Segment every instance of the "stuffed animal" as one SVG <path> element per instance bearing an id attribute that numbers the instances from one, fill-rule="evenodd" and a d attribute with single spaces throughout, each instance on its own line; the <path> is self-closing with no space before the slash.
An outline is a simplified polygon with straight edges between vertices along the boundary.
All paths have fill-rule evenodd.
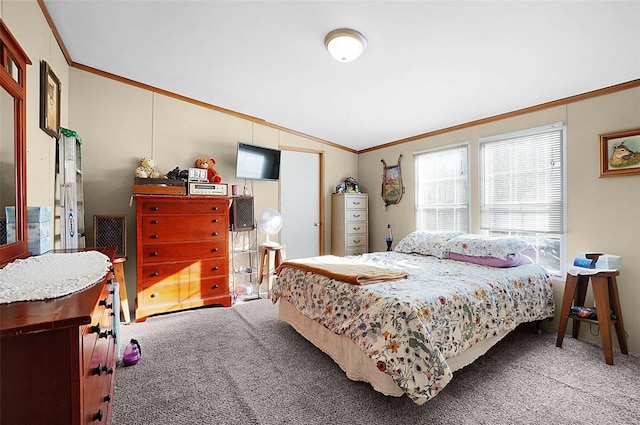
<path id="1" fill-rule="evenodd" d="M 135 173 L 136 177 L 143 178 L 160 178 L 160 172 L 155 168 L 156 164 L 156 161 L 150 158 L 143 158 L 145 157 L 139 159 L 140 166 L 136 167 Z"/>
<path id="2" fill-rule="evenodd" d="M 222 177 L 219 174 L 214 167 L 216 162 L 214 158 L 210 158 L 201 157 L 195 160 L 195 166 L 198 168 L 207 170 L 207 177 L 210 182 L 218 183 L 222 181 Z"/>

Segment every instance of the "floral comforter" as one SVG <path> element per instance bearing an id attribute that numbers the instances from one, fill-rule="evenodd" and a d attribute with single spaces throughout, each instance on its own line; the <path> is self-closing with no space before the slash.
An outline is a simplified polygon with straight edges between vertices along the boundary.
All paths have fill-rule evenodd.
<path id="1" fill-rule="evenodd" d="M 408 279 L 357 286 L 291 267 L 283 267 L 273 289 L 273 303 L 282 298 L 290 302 L 302 313 L 337 334 L 345 334 L 376 363 L 378 369 L 391 375 L 398 386 L 417 404 L 422 404 L 436 395 L 453 377 L 446 360 L 461 353 L 483 339 L 497 335 L 501 330 L 510 331 L 521 323 L 544 319 L 554 315 L 554 301 L 551 281 L 543 268 L 533 264 L 510 268 L 495 268 L 429 256 L 391 252 L 379 252 L 359 256 L 363 263 L 380 267 L 410 272 Z"/>

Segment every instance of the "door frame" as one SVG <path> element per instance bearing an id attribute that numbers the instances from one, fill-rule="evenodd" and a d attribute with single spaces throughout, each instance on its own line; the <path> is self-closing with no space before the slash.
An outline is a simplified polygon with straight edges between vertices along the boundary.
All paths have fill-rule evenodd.
<path id="1" fill-rule="evenodd" d="M 321 150 L 291 146 L 279 145 L 280 150 L 294 151 L 306 153 L 317 154 L 319 163 L 318 190 L 318 204 L 319 208 L 318 215 L 319 219 L 318 244 L 319 242 L 318 249 L 319 255 L 325 255 L 325 241 L 326 237 L 325 230 L 325 207 L 324 184 L 324 158 L 325 152 Z M 281 190 L 281 185 L 278 189 Z M 281 193 L 279 197 L 281 199 Z"/>

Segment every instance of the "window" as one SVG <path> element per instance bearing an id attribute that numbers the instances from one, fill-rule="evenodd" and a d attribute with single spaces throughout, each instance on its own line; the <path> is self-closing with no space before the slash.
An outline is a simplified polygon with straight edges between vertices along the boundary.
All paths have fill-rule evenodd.
<path id="1" fill-rule="evenodd" d="M 458 231 L 467 233 L 469 228 L 469 186 L 468 159 L 469 143 L 464 143 L 445 148 L 418 152 L 414 153 L 414 164 L 416 187 L 416 208 L 415 217 L 417 230 L 442 231 Z"/>
<path id="2" fill-rule="evenodd" d="M 562 122 L 553 125 L 481 139 L 479 144 L 480 182 L 480 229 L 482 233 L 493 235 L 514 235 L 529 241 L 536 247 L 536 262 L 555 275 L 560 275 L 564 257 L 565 211 L 565 168 L 564 164 L 565 130 Z"/>

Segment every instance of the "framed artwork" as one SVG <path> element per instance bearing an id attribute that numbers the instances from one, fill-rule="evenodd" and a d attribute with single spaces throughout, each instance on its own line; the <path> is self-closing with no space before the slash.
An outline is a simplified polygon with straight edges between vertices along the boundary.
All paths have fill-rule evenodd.
<path id="1" fill-rule="evenodd" d="M 61 88 L 59 80 L 46 61 L 41 61 L 40 68 L 40 128 L 48 134 L 56 138 L 59 136 L 60 124 L 60 102 Z"/>
<path id="2" fill-rule="evenodd" d="M 603 134 L 600 135 L 600 177 L 624 176 L 629 175 L 640 175 L 640 128 L 625 131 Z"/>
<path id="3" fill-rule="evenodd" d="M 400 162 L 403 156 L 404 155 L 400 154 L 397 165 L 389 166 L 388 167 L 384 159 L 381 161 L 383 165 L 382 186 L 381 195 L 385 203 L 385 208 L 392 204 L 398 204 L 402 197 L 404 190 L 401 173 Z"/>

